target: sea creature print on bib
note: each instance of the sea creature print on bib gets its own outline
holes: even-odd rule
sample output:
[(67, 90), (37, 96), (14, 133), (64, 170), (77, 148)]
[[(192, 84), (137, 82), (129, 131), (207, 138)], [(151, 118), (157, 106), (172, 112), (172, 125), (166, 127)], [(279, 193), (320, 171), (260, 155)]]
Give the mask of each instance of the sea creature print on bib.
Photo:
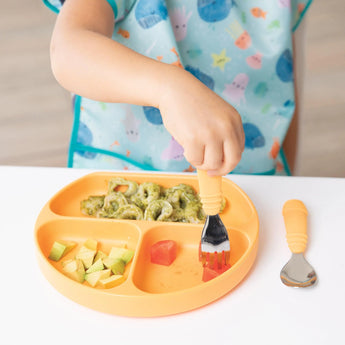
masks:
[(269, 153), (270, 158), (275, 159), (276, 159), (279, 153), (280, 149), (280, 145), (279, 140), (278, 138), (274, 138), (274, 141), (272, 145), (271, 149)]
[[(93, 136), (91, 131), (88, 127), (87, 125), (80, 121), (79, 125), (77, 137), (77, 143), (82, 145), (91, 146), (93, 140)], [(85, 151), (77, 150), (76, 153), (85, 158), (90, 159), (94, 159), (97, 154), (97, 153)]]
[(172, 25), (175, 38), (177, 42), (181, 41), (186, 37), (187, 33), (187, 25), (190, 18), (192, 14), (192, 12), (187, 13), (186, 15), (186, 10), (184, 5), (181, 10), (181, 8), (176, 8), (170, 11), (169, 15)]
[(239, 73), (241, 74), (236, 75), (232, 83), (230, 84), (226, 84), (225, 86), (225, 90), (223, 91), (223, 95), (228, 99), (231, 104), (236, 105), (240, 105), (241, 102), (245, 103), (245, 91), (249, 81), (249, 76), (243, 73)]
[(197, 3), (198, 12), (201, 19), (207, 22), (211, 22), (211, 23), (220, 21), (228, 17), (229, 16), (232, 5), (232, 0), (198, 0)]
[(184, 172), (194, 172), (197, 170), (191, 165), (188, 165), (190, 166), (182, 171)]
[(268, 92), (268, 87), (266, 82), (259, 82), (255, 88), (254, 90), (254, 94), (258, 97), (260, 98), (264, 98), (265, 97), (267, 92)]
[(173, 65), (174, 65), (178, 67), (183, 68), (183, 66), (180, 59), (179, 55), (175, 47), (171, 48), (170, 51), (174, 53), (176, 55), (177, 59), (177, 60), (170, 64)]
[(181, 146), (172, 136), (168, 147), (162, 152), (161, 159), (164, 160), (173, 160), (180, 161), (184, 159), (184, 150), (182, 146)]
[(293, 60), (291, 52), (289, 49), (286, 49), (280, 56), (276, 64), (276, 73), (280, 80), (284, 82), (288, 82), (293, 81)]
[(139, 128), (140, 120), (139, 120), (135, 117), (129, 104), (126, 104), (123, 106), (125, 110), (125, 119), (123, 120), (122, 121), (125, 127), (125, 131), (128, 139), (132, 142), (137, 142), (139, 139)]
[(251, 38), (249, 34), (246, 30), (244, 30), (240, 24), (236, 19), (234, 22), (230, 24), (228, 28), (226, 30), (234, 40), (237, 47), (243, 50), (248, 49), (251, 45)]
[(160, 22), (167, 19), (168, 15), (168, 11), (164, 0), (139, 0), (135, 9), (135, 17), (140, 26), (144, 29), (148, 29), (156, 25)]
[(258, 52), (254, 55), (250, 56), (246, 58), (246, 61), (249, 66), (254, 69), (261, 69), (262, 65), (262, 54), (259, 52)]
[(215, 84), (214, 79), (210, 76), (204, 73), (198, 68), (193, 67), (189, 65), (188, 64), (185, 68), (185, 70), (189, 72), (200, 81), (205, 85), (212, 90), (214, 90), (214, 86)]
[(253, 149), (263, 147), (265, 144), (265, 139), (263, 135), (257, 126), (251, 123), (243, 123), (243, 128), (245, 135), (245, 147), (249, 149)]
[(146, 118), (149, 122), (155, 125), (162, 125), (163, 123), (162, 117), (159, 109), (155, 107), (149, 106), (143, 106), (143, 110)]
[(267, 12), (263, 11), (261, 8), (257, 7), (253, 8), (251, 10), (252, 15), (257, 18), (261, 18), (266, 19), (266, 16)]
[(199, 48), (191, 48), (193, 49), (188, 49), (186, 52), (191, 59), (193, 59), (197, 58), (203, 54), (203, 50)]
[(225, 65), (227, 63), (231, 61), (231, 58), (227, 56), (226, 55), (226, 51), (227, 50), (223, 49), (220, 54), (218, 54), (212, 53), (211, 55), (213, 59), (213, 63), (212, 66), (215, 67), (219, 67), (221, 71), (224, 71)]
[(273, 128), (273, 130), (275, 130), (283, 123), (284, 123), (291, 118), (294, 112), (295, 106), (295, 102), (292, 100), (286, 100), (288, 101), (284, 102), (283, 106), (278, 107), (274, 114), (275, 116), (275, 122)]
[(280, 28), (280, 21), (278, 20), (274, 20), (266, 27), (270, 30), (275, 30)]
[(130, 35), (129, 31), (125, 30), (121, 28), (119, 28), (117, 32), (117, 34), (121, 35), (122, 37), (127, 39), (131, 36)]
[(290, 117), (294, 110), (295, 106), (295, 102), (292, 100), (286, 100), (288, 101), (284, 102), (283, 106), (278, 109), (277, 114), (278, 115), (284, 117)]
[(287, 8), (290, 9), (291, 7), (291, 0), (278, 0), (278, 3), (279, 7), (283, 8)]

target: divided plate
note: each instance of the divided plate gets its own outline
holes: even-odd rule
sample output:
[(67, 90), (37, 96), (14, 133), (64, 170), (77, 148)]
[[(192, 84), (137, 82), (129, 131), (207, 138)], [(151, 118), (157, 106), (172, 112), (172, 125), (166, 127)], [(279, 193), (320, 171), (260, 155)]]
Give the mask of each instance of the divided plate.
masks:
[[(85, 176), (69, 184), (50, 199), (40, 213), (35, 226), (35, 238), (39, 265), (47, 280), (62, 294), (80, 304), (99, 311), (117, 315), (139, 317), (153, 317), (180, 313), (203, 306), (225, 295), (241, 281), (248, 272), (256, 257), (258, 242), (259, 222), (255, 207), (246, 194), (235, 184), (227, 178), (222, 179), (222, 190), (227, 203), (221, 217), (228, 231), (231, 247), (230, 262), (231, 268), (217, 277), (207, 282), (202, 281), (203, 269), (198, 257), (199, 246), (203, 224), (107, 219), (100, 219), (83, 215), (80, 211), (80, 201), (91, 195), (103, 195), (107, 193), (108, 183), (111, 178), (120, 177), (140, 183), (147, 182), (154, 182), (168, 188), (183, 183), (191, 185), (198, 192), (197, 175), (187, 175), (97, 172)], [(71, 279), (62, 273), (61, 261), (73, 258), (81, 244), (91, 237), (99, 242), (99, 249), (108, 254), (112, 246), (126, 246), (135, 251), (132, 262), (126, 266), (124, 282), (120, 285), (109, 289), (89, 286), (87, 282), (81, 284)], [(155, 242), (166, 239), (175, 240), (178, 246), (177, 258), (169, 267), (150, 263), (150, 248)], [(69, 240), (77, 242), (78, 246), (57, 263), (47, 258), (55, 240)]]

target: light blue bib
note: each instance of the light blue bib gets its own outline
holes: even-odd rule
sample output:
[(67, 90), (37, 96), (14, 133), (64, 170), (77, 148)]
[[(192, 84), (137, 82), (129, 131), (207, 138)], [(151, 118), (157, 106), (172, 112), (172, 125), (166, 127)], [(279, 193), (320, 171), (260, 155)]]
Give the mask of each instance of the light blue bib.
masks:
[[(185, 1), (179, 0), (108, 0), (113, 9), (116, 18), (113, 39), (148, 57), (170, 64), (180, 65), (237, 109), (242, 118), (246, 138), (245, 149), (240, 162), (232, 173), (251, 174), (282, 174), (289, 173), (281, 148), (295, 108), (293, 69), (292, 36), (312, 0), (268, 0), (264, 1), (202, 0)], [(135, 170), (190, 171), (195, 170), (184, 158), (183, 149), (164, 127), (159, 110), (155, 108), (113, 103), (103, 103), (75, 96), (75, 118), (69, 154), (69, 166), (73, 167)], [(47, 5), (58, 13), (61, 4), (59, 0), (44, 0)]]

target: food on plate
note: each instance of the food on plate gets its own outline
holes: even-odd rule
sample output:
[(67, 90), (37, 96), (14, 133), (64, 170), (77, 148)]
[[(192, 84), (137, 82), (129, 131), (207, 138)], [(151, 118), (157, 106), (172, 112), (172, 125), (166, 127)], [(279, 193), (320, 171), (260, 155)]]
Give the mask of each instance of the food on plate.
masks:
[(145, 220), (151, 220), (164, 221), (168, 220), (171, 216), (173, 212), (173, 208), (171, 204), (168, 201), (164, 200), (155, 200), (151, 202), (150, 202), (146, 208), (145, 210), (144, 217)]
[(104, 264), (107, 268), (111, 269), (112, 273), (116, 275), (121, 275), (123, 274), (125, 269), (125, 265), (126, 265), (124, 261), (118, 258), (113, 258), (107, 257), (109, 258), (104, 259)]
[(143, 212), (138, 206), (131, 204), (130, 204), (119, 207), (112, 217), (108, 217), (110, 218), (125, 219), (129, 219), (142, 220), (143, 218)]
[(112, 248), (109, 254), (109, 258), (120, 259), (124, 261), (127, 264), (131, 261), (134, 255), (134, 251), (130, 249), (121, 247), (112, 247)]
[(104, 204), (104, 200), (105, 196), (89, 196), (89, 198), (81, 202), (81, 208), (85, 214), (89, 215), (90, 216), (98, 216), (98, 214), (101, 210)]
[[(199, 196), (192, 186), (182, 183), (169, 188), (165, 188), (157, 183), (149, 182), (140, 183), (122, 178), (112, 178), (108, 183), (108, 187), (107, 194), (98, 196), (93, 195), (81, 201), (80, 208), (82, 213), (88, 216), (103, 218), (127, 219), (159, 221), (194, 223), (202, 223), (205, 219), (205, 214), (202, 208), (202, 204)], [(226, 204), (225, 197), (223, 199), (221, 211), (223, 210)]]
[(95, 255), (96, 255), (97, 249), (97, 241), (90, 239), (89, 239), (82, 245), (79, 251), (76, 256), (76, 259), (80, 259), (83, 262), (85, 269), (89, 269), (92, 264), (93, 264)]
[(99, 282), (101, 287), (105, 288), (105, 289), (114, 287), (121, 284), (124, 280), (124, 279), (123, 275), (113, 275), (105, 279), (101, 279)]
[[(82, 243), (80, 248), (75, 254), (73, 259), (69, 259), (61, 262), (62, 266), (62, 270), (65, 275), (78, 282), (82, 283), (85, 281), (93, 287), (99, 286), (103, 288), (109, 288), (114, 287), (122, 283), (125, 279), (124, 275), (126, 267), (132, 260), (134, 255), (134, 251), (126, 247), (122, 247), (112, 246), (108, 256), (104, 251), (97, 250), (98, 245), (98, 241), (93, 239), (89, 239)], [(72, 250), (76, 245), (77, 243), (60, 240), (54, 242), (53, 248), (49, 255), (50, 260), (59, 261), (64, 254), (64, 248), (68, 248), (68, 251)]]
[(69, 277), (81, 283), (84, 282), (85, 276), (85, 269), (83, 264), (81, 260), (77, 259), (71, 259), (64, 262), (63, 263), (63, 272)]
[(108, 255), (103, 252), (99, 250), (98, 250), (95, 256), (94, 261), (95, 262), (99, 259), (103, 259), (107, 257), (107, 256)]
[(175, 241), (171, 240), (163, 240), (155, 243), (151, 246), (151, 250), (150, 252), (151, 258), (151, 262), (157, 264), (168, 266), (172, 264), (172, 262), (176, 259), (177, 253), (177, 244)]
[(58, 261), (70, 251), (75, 247), (76, 243), (71, 241), (67, 241), (59, 240), (61, 241), (56, 241), (54, 242), (50, 252), (49, 255), (49, 257), (51, 260)]
[(103, 270), (104, 268), (103, 260), (100, 257), (98, 260), (94, 260), (94, 262), (86, 271), (87, 274), (93, 273), (94, 272)]
[(105, 269), (107, 270), (101, 270), (90, 273), (85, 274), (85, 279), (92, 287), (96, 286), (99, 281), (107, 278), (110, 277), (111, 271), (110, 269)]
[(202, 280), (205, 282), (206, 282), (215, 278), (226, 271), (230, 268), (230, 265), (223, 265), (223, 267), (221, 268), (213, 268), (207, 267), (209, 266), (204, 267), (203, 272)]

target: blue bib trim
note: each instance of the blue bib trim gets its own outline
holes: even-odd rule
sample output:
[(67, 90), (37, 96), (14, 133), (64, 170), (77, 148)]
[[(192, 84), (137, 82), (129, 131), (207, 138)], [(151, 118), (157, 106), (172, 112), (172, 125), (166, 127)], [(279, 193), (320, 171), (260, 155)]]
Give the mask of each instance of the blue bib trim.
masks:
[(43, 0), (43, 3), (51, 10), (56, 13), (59, 13), (59, 9), (55, 6), (48, 0)]
[(107, 0), (107, 1), (112, 8), (112, 11), (113, 9), (115, 20), (117, 17), (118, 13), (118, 9), (115, 1), (113, 0)]

